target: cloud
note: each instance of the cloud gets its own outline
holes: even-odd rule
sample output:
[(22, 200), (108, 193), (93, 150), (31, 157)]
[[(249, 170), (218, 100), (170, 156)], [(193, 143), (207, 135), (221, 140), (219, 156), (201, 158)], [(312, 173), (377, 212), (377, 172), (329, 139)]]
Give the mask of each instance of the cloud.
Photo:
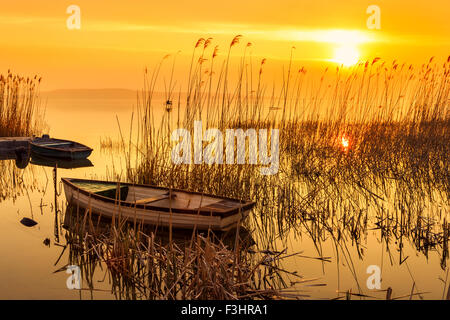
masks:
[[(440, 45), (449, 44), (448, 38), (438, 38), (432, 35), (423, 35), (419, 36), (411, 34), (390, 34), (380, 31), (373, 31), (361, 29), (313, 29), (302, 26), (263, 25), (211, 22), (184, 23), (170, 24), (141, 24), (117, 21), (99, 20), (95, 21), (84, 19), (82, 26), (83, 31), (102, 32), (133, 32), (164, 33), (189, 34), (208, 36), (227, 36), (231, 38), (237, 34), (242, 34), (253, 40), (285, 41), (294, 42), (311, 42), (337, 44), (357, 45), (376, 42), (384, 42), (410, 44), (418, 43)], [(0, 16), (0, 25), (24, 25), (37, 24), (44, 27), (56, 27), (65, 28), (65, 16), (58, 18), (53, 17), (25, 16)]]

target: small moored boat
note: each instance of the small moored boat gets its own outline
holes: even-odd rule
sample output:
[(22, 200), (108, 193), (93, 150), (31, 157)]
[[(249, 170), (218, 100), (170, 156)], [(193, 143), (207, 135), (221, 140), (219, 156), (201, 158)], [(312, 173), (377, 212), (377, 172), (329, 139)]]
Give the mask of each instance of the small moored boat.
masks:
[(47, 157), (67, 159), (75, 160), (84, 159), (88, 157), (92, 152), (94, 150), (80, 143), (68, 140), (56, 139), (51, 138), (47, 135), (43, 135), (42, 137), (35, 138), (30, 142), (31, 150), (32, 152), (42, 156)]
[(127, 183), (121, 183), (82, 179), (62, 178), (67, 201), (72, 204), (91, 209), (93, 213), (108, 217), (120, 217), (146, 224), (185, 229), (191, 229), (196, 228), (200, 230), (210, 229), (214, 230), (225, 231), (233, 228), (248, 215), (255, 203), (251, 201), (242, 201), (235, 199), (222, 197), (183, 190), (171, 189), (148, 185), (138, 185)]

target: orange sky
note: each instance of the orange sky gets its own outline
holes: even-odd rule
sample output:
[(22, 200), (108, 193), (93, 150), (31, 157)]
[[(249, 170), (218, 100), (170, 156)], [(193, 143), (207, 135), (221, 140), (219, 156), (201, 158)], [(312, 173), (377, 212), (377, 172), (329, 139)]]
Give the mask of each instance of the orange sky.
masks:
[[(273, 1), (259, 0), (195, 1), (152, 0), (142, 1), (86, 1), (82, 0), (64, 1), (47, 0), (33, 1), (12, 1), (0, 0), (0, 72), (5, 73), (7, 69), (26, 75), (40, 74), (43, 78), (42, 90), (65, 88), (119, 88), (138, 89), (142, 87), (142, 70), (146, 65), (151, 67), (166, 54), (181, 51), (177, 64), (178, 75), (186, 72), (193, 45), (199, 37), (214, 37), (213, 47), (218, 44), (221, 56), (225, 56), (230, 40), (237, 34), (243, 34), (242, 43), (233, 50), (233, 54), (242, 55), (246, 42), (253, 42), (250, 52), (255, 59), (267, 58), (267, 65), (275, 70), (289, 58), (291, 46), (296, 46), (294, 57), (298, 64), (325, 64), (334, 58), (336, 49), (343, 37), (355, 41), (361, 59), (379, 56), (387, 60), (395, 59), (412, 63), (423, 63), (433, 56), (443, 60), (450, 54), (450, 4), (449, 0), (415, 1), (374, 0), (366, 1), (281, 0)], [(81, 30), (69, 30), (66, 25), (67, 15), (66, 10), (70, 4), (77, 4), (81, 10)], [(370, 30), (366, 28), (367, 6), (377, 4), (381, 10), (381, 30)]]

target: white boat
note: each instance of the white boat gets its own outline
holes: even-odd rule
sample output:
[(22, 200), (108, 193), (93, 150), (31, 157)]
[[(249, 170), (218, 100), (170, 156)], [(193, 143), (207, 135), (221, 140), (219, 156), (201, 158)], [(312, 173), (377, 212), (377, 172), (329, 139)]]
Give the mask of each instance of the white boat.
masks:
[(209, 229), (223, 231), (235, 228), (241, 221), (247, 217), (255, 202), (222, 197), (183, 190), (166, 188), (148, 185), (139, 185), (127, 183), (68, 178), (62, 178), (67, 201), (72, 204), (89, 209), (103, 217), (116, 218), (120, 217), (146, 224), (183, 229), (194, 229), (205, 230)]

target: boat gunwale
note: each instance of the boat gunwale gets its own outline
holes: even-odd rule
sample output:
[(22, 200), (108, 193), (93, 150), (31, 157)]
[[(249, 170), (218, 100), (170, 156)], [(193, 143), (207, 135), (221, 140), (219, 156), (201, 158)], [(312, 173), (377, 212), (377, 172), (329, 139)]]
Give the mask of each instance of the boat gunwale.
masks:
[[(92, 152), (94, 150), (93, 149), (81, 143), (69, 140), (59, 139), (49, 138), (49, 140), (52, 140), (60, 142), (68, 142), (72, 143), (77, 147), (81, 147), (85, 149), (83, 150), (78, 150), (74, 152), (85, 152), (88, 151)], [(35, 146), (35, 147), (47, 149), (56, 151), (69, 152), (73, 152), (73, 151), (70, 150), (73, 148), (67, 148), (67, 149), (42, 145), (39, 144), (34, 142), (35, 139), (29, 142), (31, 146)], [(38, 139), (43, 139), (41, 138), (35, 138)]]
[(233, 198), (225, 197), (193, 191), (189, 191), (184, 189), (169, 188), (146, 184), (138, 184), (123, 182), (119, 182), (120, 185), (129, 186), (134, 186), (164, 190), (172, 190), (172, 191), (204, 196), (219, 199), (234, 201), (242, 205), (222, 212), (211, 210), (187, 209), (165, 207), (142, 204), (138, 204), (131, 202), (122, 200), (118, 200), (103, 196), (83, 189), (74, 184), (72, 181), (103, 183), (117, 185), (117, 183), (113, 181), (96, 180), (73, 178), (60, 178), (63, 183), (85, 195), (95, 198), (100, 201), (112, 203), (113, 205), (119, 204), (122, 206), (147, 210), (178, 213), (181, 214), (190, 214), (194, 215), (198, 214), (208, 216), (218, 216), (225, 219), (226, 217), (250, 210), (255, 206), (256, 202), (252, 201), (246, 201)]

